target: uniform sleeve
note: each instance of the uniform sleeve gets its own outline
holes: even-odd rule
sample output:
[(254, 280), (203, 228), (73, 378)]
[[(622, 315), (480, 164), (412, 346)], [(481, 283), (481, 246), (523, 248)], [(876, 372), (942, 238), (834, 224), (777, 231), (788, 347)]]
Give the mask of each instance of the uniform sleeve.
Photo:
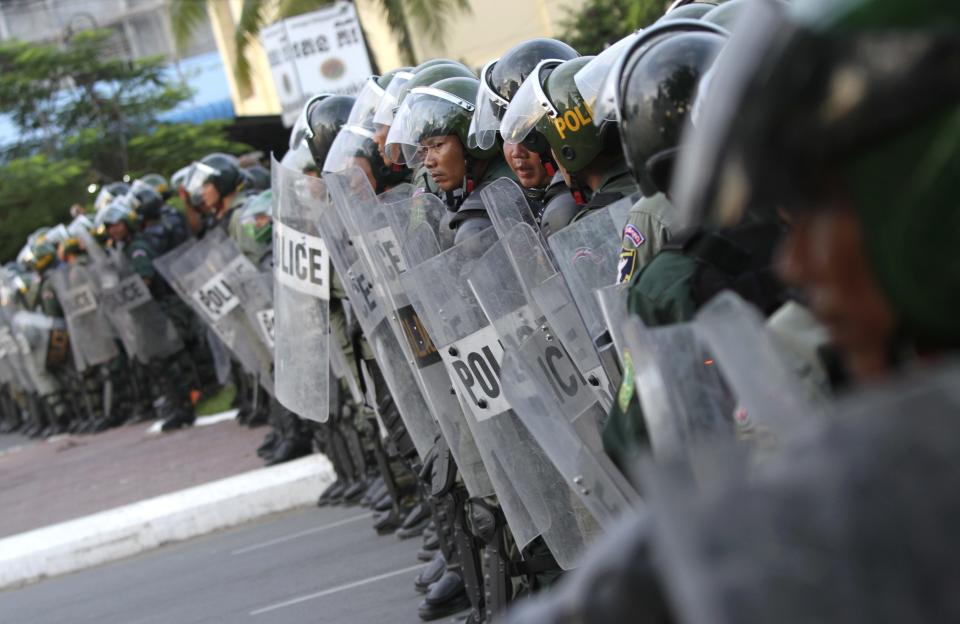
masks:
[(659, 195), (652, 198), (641, 198), (631, 210), (622, 232), (621, 247), (617, 279), (617, 283), (629, 283), (660, 251), (669, 240), (672, 225), (673, 209), (665, 197)]

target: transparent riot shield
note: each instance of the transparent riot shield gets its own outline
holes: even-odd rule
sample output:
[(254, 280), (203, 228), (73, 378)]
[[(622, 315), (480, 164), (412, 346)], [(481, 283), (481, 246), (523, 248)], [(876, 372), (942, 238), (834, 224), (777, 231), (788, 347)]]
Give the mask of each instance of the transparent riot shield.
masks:
[(535, 230), (539, 231), (538, 225), (521, 188), (512, 180), (508, 178), (500, 178), (480, 190), (480, 195), (495, 229), (500, 237), (504, 237), (514, 226), (520, 223), (525, 223)]
[(23, 392), (37, 392), (27, 372), (20, 345), (17, 340), (11, 317), (4, 310), (2, 322), (0, 326), (0, 348), (3, 352), (3, 356), (7, 369), (8, 383)]
[(722, 373), (728, 367), (721, 365), (691, 323), (648, 328), (637, 318), (630, 318), (624, 328), (625, 341), (633, 362), (636, 393), (642, 410), (654, 455), (659, 458), (685, 460), (700, 474), (707, 474), (715, 450), (734, 443), (735, 438), (734, 415), (737, 402)]
[[(355, 236), (364, 252), (384, 303), (389, 312), (388, 317), (396, 338), (413, 370), (414, 376), (432, 415), (452, 452), (466, 486), (472, 496), (484, 496), (494, 492), (456, 396), (451, 393), (451, 382), (435, 345), (412, 304), (413, 290), (403, 284), (408, 267), (403, 248), (411, 223), (419, 224), (424, 239), (418, 242), (420, 253), (434, 255), (439, 252), (439, 246), (428, 232), (436, 224), (445, 209), (440, 201), (432, 195), (424, 195), (414, 199), (405, 188), (376, 197), (360, 170), (348, 170), (340, 174), (326, 176), (334, 202), (341, 214), (349, 212), (356, 228)], [(362, 206), (356, 206), (357, 196), (366, 198)], [(348, 197), (352, 200), (349, 204), (339, 199)]]
[(176, 284), (176, 291), (184, 300), (215, 333), (246, 371), (257, 378), (269, 392), (273, 391), (271, 366), (272, 354), (247, 307), (261, 309), (271, 304), (258, 289), (260, 273), (219, 227), (207, 232), (203, 239), (184, 243), (154, 261), (154, 266), (170, 284)]
[[(517, 406), (506, 400), (511, 408), (479, 424), (498, 446), (523, 445), (518, 452), (523, 459), (508, 467), (513, 475), (522, 474), (524, 478), (515, 478), (513, 485), (535, 522), (547, 518), (547, 525), (537, 525), (544, 539), (559, 562), (573, 561), (599, 527), (572, 489), (574, 483), (566, 479), (532, 430), (524, 425), (524, 418), (516, 410)], [(502, 239), (492, 245), (472, 266), (465, 276), (481, 308), (494, 329), (505, 352), (516, 351), (530, 335), (550, 331), (535, 303), (529, 300)], [(567, 404), (577, 411), (576, 415), (557, 414), (559, 423), (572, 422), (590, 406), (597, 404), (596, 396), (589, 389), (585, 380), (571, 363), (574, 375), (567, 387), (573, 394)], [(509, 399), (506, 388), (517, 380), (503, 375), (498, 375), (505, 398)], [(561, 345), (551, 334), (551, 339), (564, 359), (569, 362)], [(533, 418), (545, 419), (551, 417), (538, 412)]]
[(89, 265), (78, 262), (61, 266), (51, 274), (50, 279), (63, 310), (70, 337), (70, 341), (76, 367), (81, 372), (90, 367), (105, 363), (119, 355), (116, 337), (96, 294), (96, 285)]
[(411, 363), (391, 327), (383, 287), (372, 270), (363, 237), (351, 235), (346, 223), (354, 223), (350, 210), (368, 210), (375, 201), (361, 184), (356, 184), (349, 178), (330, 176), (334, 180), (346, 182), (346, 186), (329, 187), (339, 209), (331, 204), (319, 217), (318, 224), (328, 244), (336, 272), (346, 290), (351, 307), (372, 350), (406, 428), (421, 458), (426, 456), (436, 439), (438, 429), (416, 379)]
[(13, 317), (13, 329), (22, 354), (25, 371), (29, 378), (32, 386), (40, 396), (47, 396), (58, 391), (58, 385), (54, 377), (48, 372), (46, 367), (51, 331), (58, 326), (62, 328), (64, 324), (51, 317), (35, 312), (18, 311)]
[[(508, 355), (513, 354), (510, 373), (504, 368), (503, 382), (510, 404), (546, 454), (597, 520), (607, 525), (638, 497), (602, 450), (601, 431), (607, 408), (595, 391), (596, 387), (577, 366), (575, 355), (580, 350), (590, 350), (590, 343), (578, 315), (555, 315), (550, 318), (543, 314), (533, 294), (549, 288), (552, 293), (549, 301), (558, 308), (574, 309), (569, 292), (559, 283), (544, 249), (536, 244), (535, 234), (527, 224), (516, 226), (475, 264), (468, 278), (474, 293), (496, 329)], [(568, 299), (565, 306), (560, 303), (563, 293)]]
[(329, 302), (331, 281), (330, 262), (328, 248), (317, 227), (317, 220), (326, 203), (326, 190), (322, 181), (282, 166), (275, 159), (272, 163), (274, 270), (274, 381), (276, 397), (281, 404), (301, 417), (325, 423), (329, 416)]
[(765, 322), (760, 312), (733, 292), (722, 292), (698, 312), (695, 321), (698, 334), (709, 347), (721, 364), (725, 377), (738, 398), (738, 426), (741, 430), (763, 437), (777, 438), (822, 412), (827, 399), (820, 389), (805, 381), (804, 363), (794, 358), (765, 326)]
[(122, 254), (115, 252), (104, 256), (102, 262), (94, 262), (91, 268), (100, 298), (100, 304), (129, 357), (145, 364), (155, 358), (164, 358), (174, 354), (183, 348), (183, 343), (173, 324), (153, 298), (147, 286)]
[(860, 624), (888, 619), (903, 622), (955, 622), (959, 613), (951, 584), (918, 582), (917, 570), (926, 570), (930, 578), (941, 578), (956, 566), (955, 493), (960, 476), (957, 414), (960, 409), (960, 373), (954, 360), (932, 365), (859, 390), (826, 407), (823, 419), (802, 421), (800, 435), (787, 441), (769, 461), (758, 464), (743, 456), (731, 457), (716, 469), (717, 476), (708, 488), (683, 487), (683, 475), (666, 469), (651, 471), (645, 480), (653, 516), (652, 536), (679, 621), (736, 624), (747, 622), (852, 622)]
[(627, 310), (629, 290), (627, 285), (615, 284), (595, 290), (594, 294), (601, 311), (607, 330), (610, 334), (617, 356), (623, 371), (623, 364), (622, 357), (625, 349), (622, 330), (623, 325), (628, 315)]
[[(597, 344), (603, 345), (609, 342), (604, 337), (606, 326), (602, 311), (594, 294), (595, 291), (616, 283), (623, 223), (631, 205), (631, 198), (625, 198), (602, 209), (594, 211), (552, 235), (548, 242), (558, 268), (565, 278), (591, 338)], [(611, 349), (601, 349), (599, 353), (608, 375), (612, 378), (616, 378), (616, 357)]]
[[(545, 507), (531, 497), (529, 509), (524, 499), (531, 489), (527, 487), (543, 469), (549, 471), (553, 468), (531, 452), (531, 442), (526, 431), (518, 427), (503, 392), (500, 373), (503, 351), (496, 329), (489, 321), (467, 282), (467, 277), (473, 266), (497, 241), (495, 229), (489, 228), (463, 242), (409, 269), (408, 283), (417, 291), (414, 306), (436, 345), (450, 376), (501, 507), (519, 547), (523, 548), (541, 533), (541, 527), (549, 527), (552, 520), (561, 521), (541, 513)], [(565, 544), (549, 544), (559, 561), (573, 550)]]
[(522, 224), (512, 228), (502, 239), (514, 267), (531, 303), (535, 303), (583, 376), (598, 397), (605, 408), (609, 408), (617, 381), (603, 364), (590, 333), (579, 312), (574, 295), (562, 274), (558, 272), (542, 239), (530, 225)]

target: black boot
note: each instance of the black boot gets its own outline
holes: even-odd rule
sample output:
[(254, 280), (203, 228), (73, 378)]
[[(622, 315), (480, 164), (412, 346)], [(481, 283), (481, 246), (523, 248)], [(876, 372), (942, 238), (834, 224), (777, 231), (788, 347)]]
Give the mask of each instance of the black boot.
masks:
[(448, 570), (434, 583), (429, 588), (427, 595), (418, 608), (418, 615), (424, 622), (450, 616), (456, 613), (469, 609), (471, 605), (467, 595), (462, 577), (457, 571)]

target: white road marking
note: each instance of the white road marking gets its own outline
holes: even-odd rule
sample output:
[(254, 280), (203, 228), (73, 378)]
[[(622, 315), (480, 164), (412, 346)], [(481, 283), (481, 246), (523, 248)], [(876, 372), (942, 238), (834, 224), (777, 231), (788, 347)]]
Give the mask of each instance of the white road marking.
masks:
[(296, 539), (309, 535), (364, 519), (369, 518), (373, 515), (371, 512), (341, 520), (309, 529), (303, 531), (242, 548), (231, 552), (231, 555), (239, 555)]
[(395, 576), (412, 572), (421, 569), (427, 565), (424, 563), (386, 573), (349, 583), (311, 594), (292, 599), (252, 611), (250, 615), (255, 616), (333, 594), (369, 584)]

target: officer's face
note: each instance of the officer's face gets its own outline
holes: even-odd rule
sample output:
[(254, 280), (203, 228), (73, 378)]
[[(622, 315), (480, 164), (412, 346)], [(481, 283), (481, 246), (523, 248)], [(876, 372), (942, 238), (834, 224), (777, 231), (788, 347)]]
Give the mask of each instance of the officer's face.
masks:
[(373, 138), (377, 145), (381, 157), (389, 167), (395, 163), (386, 150), (386, 140), (391, 126), (376, 124), (376, 130)]
[(424, 154), (424, 164), (437, 186), (443, 191), (451, 191), (461, 186), (466, 174), (466, 165), (464, 151), (458, 137), (453, 135), (438, 137), (431, 137), (421, 142), (421, 148)]
[(890, 370), (889, 347), (896, 325), (895, 313), (876, 283), (867, 261), (859, 219), (850, 205), (835, 205), (826, 209), (787, 217), (792, 227), (781, 246), (777, 268), (784, 281), (798, 287), (806, 293), (812, 311), (828, 328), (835, 345), (841, 352), (851, 373), (863, 380), (880, 377)]
[(108, 225), (108, 233), (111, 239), (118, 241), (123, 241), (127, 239), (129, 232), (125, 223), (121, 222), (119, 222)]
[(550, 182), (550, 178), (541, 162), (540, 155), (529, 150), (521, 144), (503, 143), (503, 154), (508, 164), (517, 176), (521, 185), (526, 188), (543, 188)]
[(212, 183), (207, 182), (202, 186), (201, 196), (203, 201), (204, 207), (207, 211), (213, 211), (221, 200), (220, 194)]

